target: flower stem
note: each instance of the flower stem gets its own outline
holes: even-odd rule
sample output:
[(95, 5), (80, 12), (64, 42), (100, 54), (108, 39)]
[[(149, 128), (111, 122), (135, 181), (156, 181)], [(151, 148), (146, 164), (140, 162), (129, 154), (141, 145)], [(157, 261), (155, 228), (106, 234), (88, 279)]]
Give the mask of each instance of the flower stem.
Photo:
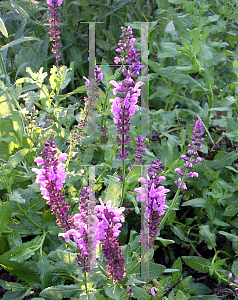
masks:
[[(172, 202), (171, 206), (169, 207), (164, 215), (164, 216), (160, 224), (160, 231), (162, 227), (165, 223), (170, 214), (174, 207), (177, 201), (178, 196), (180, 192), (180, 188), (178, 188)], [(185, 183), (187, 172), (188, 174), (188, 170), (186, 168), (186, 170), (181, 183), (180, 186), (183, 186), (184, 182)]]
[[(84, 277), (85, 285), (86, 295), (88, 293), (87, 288), (87, 282), (86, 271), (84, 271)], [(85, 268), (85, 256), (84, 258), (84, 270)]]
[[(108, 162), (108, 165), (110, 165), (115, 154), (117, 150), (118, 146), (118, 144), (116, 144), (113, 152)], [(101, 174), (97, 179), (95, 182), (96, 185), (102, 177), (106, 172), (109, 166), (106, 166), (106, 167)]]
[(23, 214), (35, 227), (40, 228), (42, 228), (32, 220), (27, 214), (20, 206), (18, 202), (17, 201), (17, 205), (19, 209)]

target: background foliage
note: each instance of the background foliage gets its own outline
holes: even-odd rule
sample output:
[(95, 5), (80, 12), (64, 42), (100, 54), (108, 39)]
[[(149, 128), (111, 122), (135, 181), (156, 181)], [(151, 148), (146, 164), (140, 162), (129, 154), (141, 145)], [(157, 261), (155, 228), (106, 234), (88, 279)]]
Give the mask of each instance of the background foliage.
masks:
[[(68, 203), (76, 214), (78, 196), (83, 185), (87, 184), (88, 164), (96, 165), (96, 193), (105, 201), (111, 199), (117, 205), (120, 197), (121, 187), (117, 175), (120, 171), (121, 163), (114, 154), (116, 129), (111, 116), (109, 99), (113, 95), (108, 81), (117, 78), (118, 74), (113, 67), (103, 67), (104, 78), (97, 107), (97, 127), (107, 123), (109, 142), (103, 143), (100, 132), (92, 138), (85, 135), (79, 147), (73, 138), (73, 132), (80, 119), (80, 110), (84, 107), (85, 83), (83, 76), (88, 77), (88, 22), (101, 22), (96, 25), (96, 64), (102, 65), (112, 64), (121, 32), (120, 27), (130, 25), (136, 38), (135, 46), (140, 50), (140, 25), (133, 22), (150, 22), (149, 31), (149, 106), (150, 134), (147, 138), (147, 148), (144, 163), (150, 165), (152, 160), (159, 158), (163, 163), (166, 179), (165, 186), (171, 189), (167, 204), (172, 200), (177, 188), (174, 181), (178, 179), (174, 169), (182, 165), (181, 155), (186, 152), (194, 121), (200, 116), (206, 128), (206, 136), (200, 155), (204, 161), (195, 166), (200, 177), (187, 181), (188, 189), (179, 195), (180, 204), (171, 213), (156, 242), (156, 249), (151, 258), (152, 281), (145, 283), (131, 277), (131, 289), (136, 299), (217, 299), (236, 299), (227, 276), (231, 272), (234, 278), (238, 278), (238, 217), (238, 184), (237, 122), (238, 54), (237, 50), (238, 22), (238, 6), (236, 1), (190, 1), (180, 0), (160, 1), (112, 0), (108, 1), (74, 0), (64, 0), (60, 9), (63, 68), (57, 76), (48, 32), (47, 5), (45, 1), (0, 1), (1, 16), (0, 23), (1, 36), (0, 40), (1, 78), (0, 85), (0, 221), (0, 256), (1, 274), (5, 274), (5, 270), (18, 277), (18, 282), (9, 282), (1, 279), (0, 284), (6, 292), (2, 299), (61, 299), (65, 298), (76, 299), (84, 290), (80, 277), (82, 271), (75, 264), (75, 245), (67, 246), (57, 237), (60, 230), (41, 196), (31, 168), (52, 133), (59, 150), (70, 154), (67, 164), (67, 178), (64, 192)], [(141, 171), (136, 168), (128, 177), (136, 175), (128, 182), (124, 205), (135, 209), (125, 211), (126, 221), (119, 239), (129, 269), (133, 267), (132, 257), (139, 244), (140, 218), (139, 205), (133, 192)], [(101, 274), (90, 279), (95, 291), (91, 299), (134, 299), (118, 284), (116, 292)], [(135, 138), (140, 132), (139, 113), (132, 118), (132, 127), (129, 164), (134, 162)], [(150, 290), (152, 286), (156, 287), (157, 296), (151, 296)], [(102, 255), (99, 260), (104, 268)]]

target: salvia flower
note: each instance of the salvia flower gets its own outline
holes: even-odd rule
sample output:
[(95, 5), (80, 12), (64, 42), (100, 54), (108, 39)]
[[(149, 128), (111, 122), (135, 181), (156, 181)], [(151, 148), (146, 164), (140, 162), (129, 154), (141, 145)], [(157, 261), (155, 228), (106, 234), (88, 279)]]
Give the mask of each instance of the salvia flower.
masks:
[(65, 169), (66, 165), (61, 163), (63, 161), (67, 159), (67, 154), (63, 153), (56, 158), (55, 157), (58, 151), (57, 150), (52, 139), (49, 143), (45, 142), (45, 149), (41, 153), (42, 156), (45, 156), (45, 160), (41, 157), (34, 158), (36, 163), (42, 164), (42, 169), (32, 168), (32, 171), (37, 174), (36, 181), (40, 186), (42, 197), (48, 202), (46, 202), (51, 208), (52, 214), (56, 215), (56, 222), (61, 228), (70, 229), (72, 225), (72, 217), (70, 217), (68, 213), (70, 206), (65, 200), (64, 202), (64, 197), (61, 192), (63, 188), (63, 184), (67, 176)]
[(48, 8), (50, 12), (49, 22), (50, 24), (50, 28), (49, 32), (50, 36), (50, 41), (52, 41), (53, 42), (52, 47), (52, 52), (53, 52), (56, 59), (57, 68), (59, 69), (59, 63), (61, 55), (61, 53), (58, 49), (62, 47), (62, 45), (60, 41), (60, 31), (59, 26), (60, 28), (59, 22), (60, 24), (59, 11), (59, 6), (62, 4), (63, 0), (47, 0), (47, 2), (49, 6)]
[[(99, 197), (100, 205), (95, 206), (95, 215), (98, 217), (99, 221), (98, 227), (100, 231), (99, 234), (99, 238), (101, 239), (102, 251), (104, 255), (107, 264), (108, 272), (108, 277), (112, 279), (114, 283), (122, 281), (125, 275), (125, 260), (122, 255), (122, 251), (117, 238), (119, 236), (120, 232), (119, 228), (123, 225), (120, 223), (125, 221), (124, 216), (123, 218), (122, 213), (125, 209), (124, 207), (118, 208), (112, 206), (112, 200), (108, 201), (105, 205)], [(117, 223), (113, 226), (112, 223)]]
[[(189, 171), (190, 170), (194, 168), (194, 164), (201, 161), (201, 159), (198, 155), (198, 151), (202, 149), (201, 143), (204, 139), (203, 140), (202, 135), (205, 133), (202, 131), (203, 127), (202, 121), (199, 119), (195, 121), (192, 133), (191, 143), (188, 145), (189, 149), (188, 151), (188, 155), (182, 155), (181, 158), (185, 161), (183, 166), (187, 169), (184, 173), (180, 168), (176, 168), (175, 170), (179, 175), (191, 178), (196, 177), (198, 177), (198, 173)], [(182, 185), (182, 180), (180, 177), (175, 183), (177, 184), (180, 189), (187, 189), (185, 182)]]
[[(114, 85), (113, 94), (117, 96), (113, 99), (108, 100), (112, 103), (111, 110), (114, 116), (114, 122), (117, 126), (118, 135), (116, 139), (117, 144), (122, 146), (122, 149), (118, 151), (120, 161), (128, 158), (129, 154), (127, 149), (125, 149), (125, 145), (130, 143), (130, 138), (128, 134), (130, 131), (130, 126), (131, 124), (130, 119), (135, 113), (138, 109), (137, 102), (141, 92), (140, 88), (144, 83), (140, 81), (135, 84), (134, 78), (139, 75), (140, 70), (141, 69), (137, 67), (140, 66), (140, 62), (137, 60), (140, 55), (134, 47), (134, 43), (135, 39), (132, 34), (132, 29), (130, 28), (121, 27), (122, 31), (121, 39), (118, 44), (120, 47), (116, 51), (120, 53), (120, 58), (118, 57), (115, 58), (115, 62), (118, 63), (120, 62), (124, 64), (122, 70), (122, 74), (126, 77), (123, 81), (118, 83), (114, 79), (109, 82)], [(116, 95), (119, 93), (124, 95), (124, 97)]]
[(90, 191), (87, 187), (83, 187), (80, 194), (81, 195), (80, 199), (80, 203), (78, 208), (80, 212), (74, 216), (74, 224), (73, 228), (69, 230), (65, 233), (61, 233), (58, 235), (65, 238), (68, 243), (71, 236), (76, 243), (78, 247), (81, 251), (77, 256), (76, 260), (78, 261), (78, 265), (82, 268), (83, 272), (89, 272), (93, 266), (91, 263), (93, 260), (93, 254), (96, 250), (96, 245), (99, 244), (98, 231), (97, 229), (99, 221), (97, 217), (90, 213), (89, 204), (89, 199)]
[[(138, 181), (144, 184), (145, 188), (141, 187), (134, 190), (138, 193), (137, 197), (137, 201), (147, 201), (148, 207), (148, 214), (145, 215), (146, 221), (148, 222), (149, 232), (149, 249), (154, 248), (154, 241), (156, 237), (159, 230), (161, 221), (161, 217), (164, 213), (167, 206), (165, 205), (166, 195), (170, 190), (163, 187), (165, 186), (160, 186), (160, 182), (166, 179), (163, 175), (159, 177), (156, 175), (162, 172), (161, 166), (162, 162), (158, 159), (157, 161), (152, 161), (152, 167), (148, 167), (149, 174), (147, 178), (141, 177)], [(141, 231), (141, 236), (148, 236), (145, 232)], [(140, 241), (141, 243), (141, 238)]]
[(146, 153), (144, 148), (147, 146), (144, 142), (145, 142), (145, 139), (141, 140), (143, 139), (139, 136), (136, 141), (137, 149), (135, 152), (136, 155), (135, 160), (135, 164), (140, 164), (143, 162), (143, 158), (142, 160), (144, 154)]

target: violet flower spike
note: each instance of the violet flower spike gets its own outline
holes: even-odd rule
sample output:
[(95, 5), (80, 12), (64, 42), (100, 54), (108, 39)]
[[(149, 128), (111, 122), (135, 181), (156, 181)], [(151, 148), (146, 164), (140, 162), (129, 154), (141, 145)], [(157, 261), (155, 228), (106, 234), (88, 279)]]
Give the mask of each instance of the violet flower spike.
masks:
[(64, 202), (64, 197), (61, 192), (63, 188), (63, 184), (67, 176), (65, 169), (65, 164), (59, 163), (67, 159), (67, 154), (65, 153), (60, 154), (57, 159), (53, 156), (58, 152), (55, 145), (53, 139), (49, 143), (45, 143), (46, 148), (40, 153), (46, 158), (39, 157), (35, 158), (35, 162), (42, 164), (42, 169), (32, 168), (32, 171), (37, 174), (36, 181), (40, 186), (42, 196), (47, 202), (45, 203), (51, 206), (52, 215), (53, 213), (56, 217), (56, 223), (62, 228), (69, 230), (72, 226), (72, 217), (68, 214), (70, 206), (65, 200)]
[(62, 47), (62, 45), (60, 41), (60, 32), (61, 34), (59, 27), (60, 27), (59, 22), (60, 24), (59, 12), (59, 8), (63, 1), (64, 0), (47, 0), (47, 2), (49, 6), (48, 8), (50, 12), (49, 22), (50, 24), (50, 28), (49, 32), (50, 36), (50, 41), (53, 41), (52, 48), (52, 52), (53, 52), (56, 59), (57, 69), (59, 69), (59, 62), (61, 57), (61, 53), (58, 49)]
[[(163, 170), (160, 167), (162, 163), (159, 159), (156, 161), (152, 161), (152, 167), (148, 167), (149, 174), (147, 179), (142, 177), (137, 181), (145, 184), (145, 188), (141, 187), (134, 190), (138, 193), (137, 197), (137, 201), (143, 201), (148, 200), (148, 216), (144, 216), (148, 219), (149, 235), (149, 249), (154, 248), (154, 241), (160, 228), (161, 218), (165, 211), (165, 210), (169, 206), (165, 205), (166, 195), (170, 190), (163, 187), (165, 186), (160, 186), (160, 182), (167, 179), (163, 176), (158, 177), (158, 174), (162, 173)], [(141, 237), (147, 238), (147, 234), (141, 230)], [(140, 241), (141, 243), (141, 238)]]
[(124, 160), (128, 158), (129, 156), (128, 150), (125, 147), (125, 145), (130, 143), (130, 138), (128, 134), (130, 131), (130, 126), (131, 124), (130, 119), (135, 113), (138, 109), (137, 101), (140, 95), (140, 86), (144, 84), (143, 82), (139, 82), (135, 84), (135, 82), (133, 78), (138, 76), (140, 68), (137, 67), (141, 64), (137, 60), (140, 55), (134, 47), (134, 43), (135, 39), (132, 34), (132, 30), (129, 26), (127, 29), (121, 26), (122, 32), (121, 39), (118, 44), (119, 47), (116, 51), (120, 53), (120, 58), (116, 57), (114, 61), (118, 64), (120, 62), (124, 64), (122, 70), (123, 75), (126, 77), (122, 82), (118, 83), (114, 80), (108, 82), (114, 85), (113, 94), (117, 96), (117, 93), (123, 93), (125, 94), (124, 98), (118, 96), (113, 99), (108, 99), (112, 103), (111, 110), (114, 116), (114, 122), (117, 126), (117, 130), (118, 134), (116, 138), (117, 143), (122, 146), (122, 149), (118, 151), (119, 159)]
[[(78, 261), (78, 265), (82, 268), (83, 272), (87, 272), (91, 271), (94, 266), (89, 264), (92, 262), (93, 254), (96, 250), (96, 245), (99, 244), (99, 233), (97, 229), (99, 221), (95, 215), (89, 215), (89, 206), (88, 208), (90, 191), (87, 187), (83, 187), (80, 194), (81, 195), (80, 199), (80, 203), (78, 208), (80, 212), (74, 216), (74, 228), (69, 230), (65, 233), (61, 233), (58, 235), (65, 238), (68, 243), (71, 236), (76, 243), (81, 252), (82, 253), (78, 254), (76, 260)], [(90, 216), (93, 220), (93, 223), (91, 227), (89, 223), (90, 219)]]
[[(123, 280), (126, 273), (125, 270), (125, 260), (122, 255), (122, 251), (117, 238), (120, 234), (120, 230), (117, 230), (123, 225), (119, 222), (124, 222), (125, 220), (121, 214), (125, 209), (124, 207), (118, 208), (112, 206), (111, 200), (104, 204), (100, 198), (99, 199), (101, 205), (97, 205), (95, 208), (95, 214), (98, 218), (100, 222), (98, 226), (99, 234), (100, 240), (101, 238), (102, 251), (104, 255), (107, 265), (108, 271), (108, 275), (113, 281), (113, 283), (121, 282)], [(116, 223), (114, 226), (110, 223)]]
[[(190, 148), (188, 151), (188, 155), (182, 155), (181, 158), (185, 161), (184, 166), (186, 169), (185, 173), (179, 168), (175, 168), (177, 169), (173, 170), (182, 176), (189, 177), (189, 178), (198, 177), (198, 173), (196, 172), (187, 172), (190, 170), (194, 168), (194, 164), (201, 161), (201, 159), (198, 155), (198, 151), (202, 149), (201, 143), (204, 139), (203, 140), (202, 135), (205, 133), (202, 131), (203, 127), (202, 121), (199, 119), (194, 122), (194, 126), (193, 128), (191, 142), (188, 146)], [(177, 184), (179, 189), (187, 189), (185, 182), (181, 185), (183, 179), (179, 178), (178, 179), (178, 180), (174, 182)]]

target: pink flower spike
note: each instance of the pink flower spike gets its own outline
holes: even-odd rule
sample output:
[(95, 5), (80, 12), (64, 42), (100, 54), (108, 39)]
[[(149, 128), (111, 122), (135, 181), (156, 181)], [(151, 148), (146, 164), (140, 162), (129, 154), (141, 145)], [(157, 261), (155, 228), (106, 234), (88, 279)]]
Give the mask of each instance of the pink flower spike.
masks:
[(63, 0), (58, 0), (58, 6), (60, 6), (62, 4)]

